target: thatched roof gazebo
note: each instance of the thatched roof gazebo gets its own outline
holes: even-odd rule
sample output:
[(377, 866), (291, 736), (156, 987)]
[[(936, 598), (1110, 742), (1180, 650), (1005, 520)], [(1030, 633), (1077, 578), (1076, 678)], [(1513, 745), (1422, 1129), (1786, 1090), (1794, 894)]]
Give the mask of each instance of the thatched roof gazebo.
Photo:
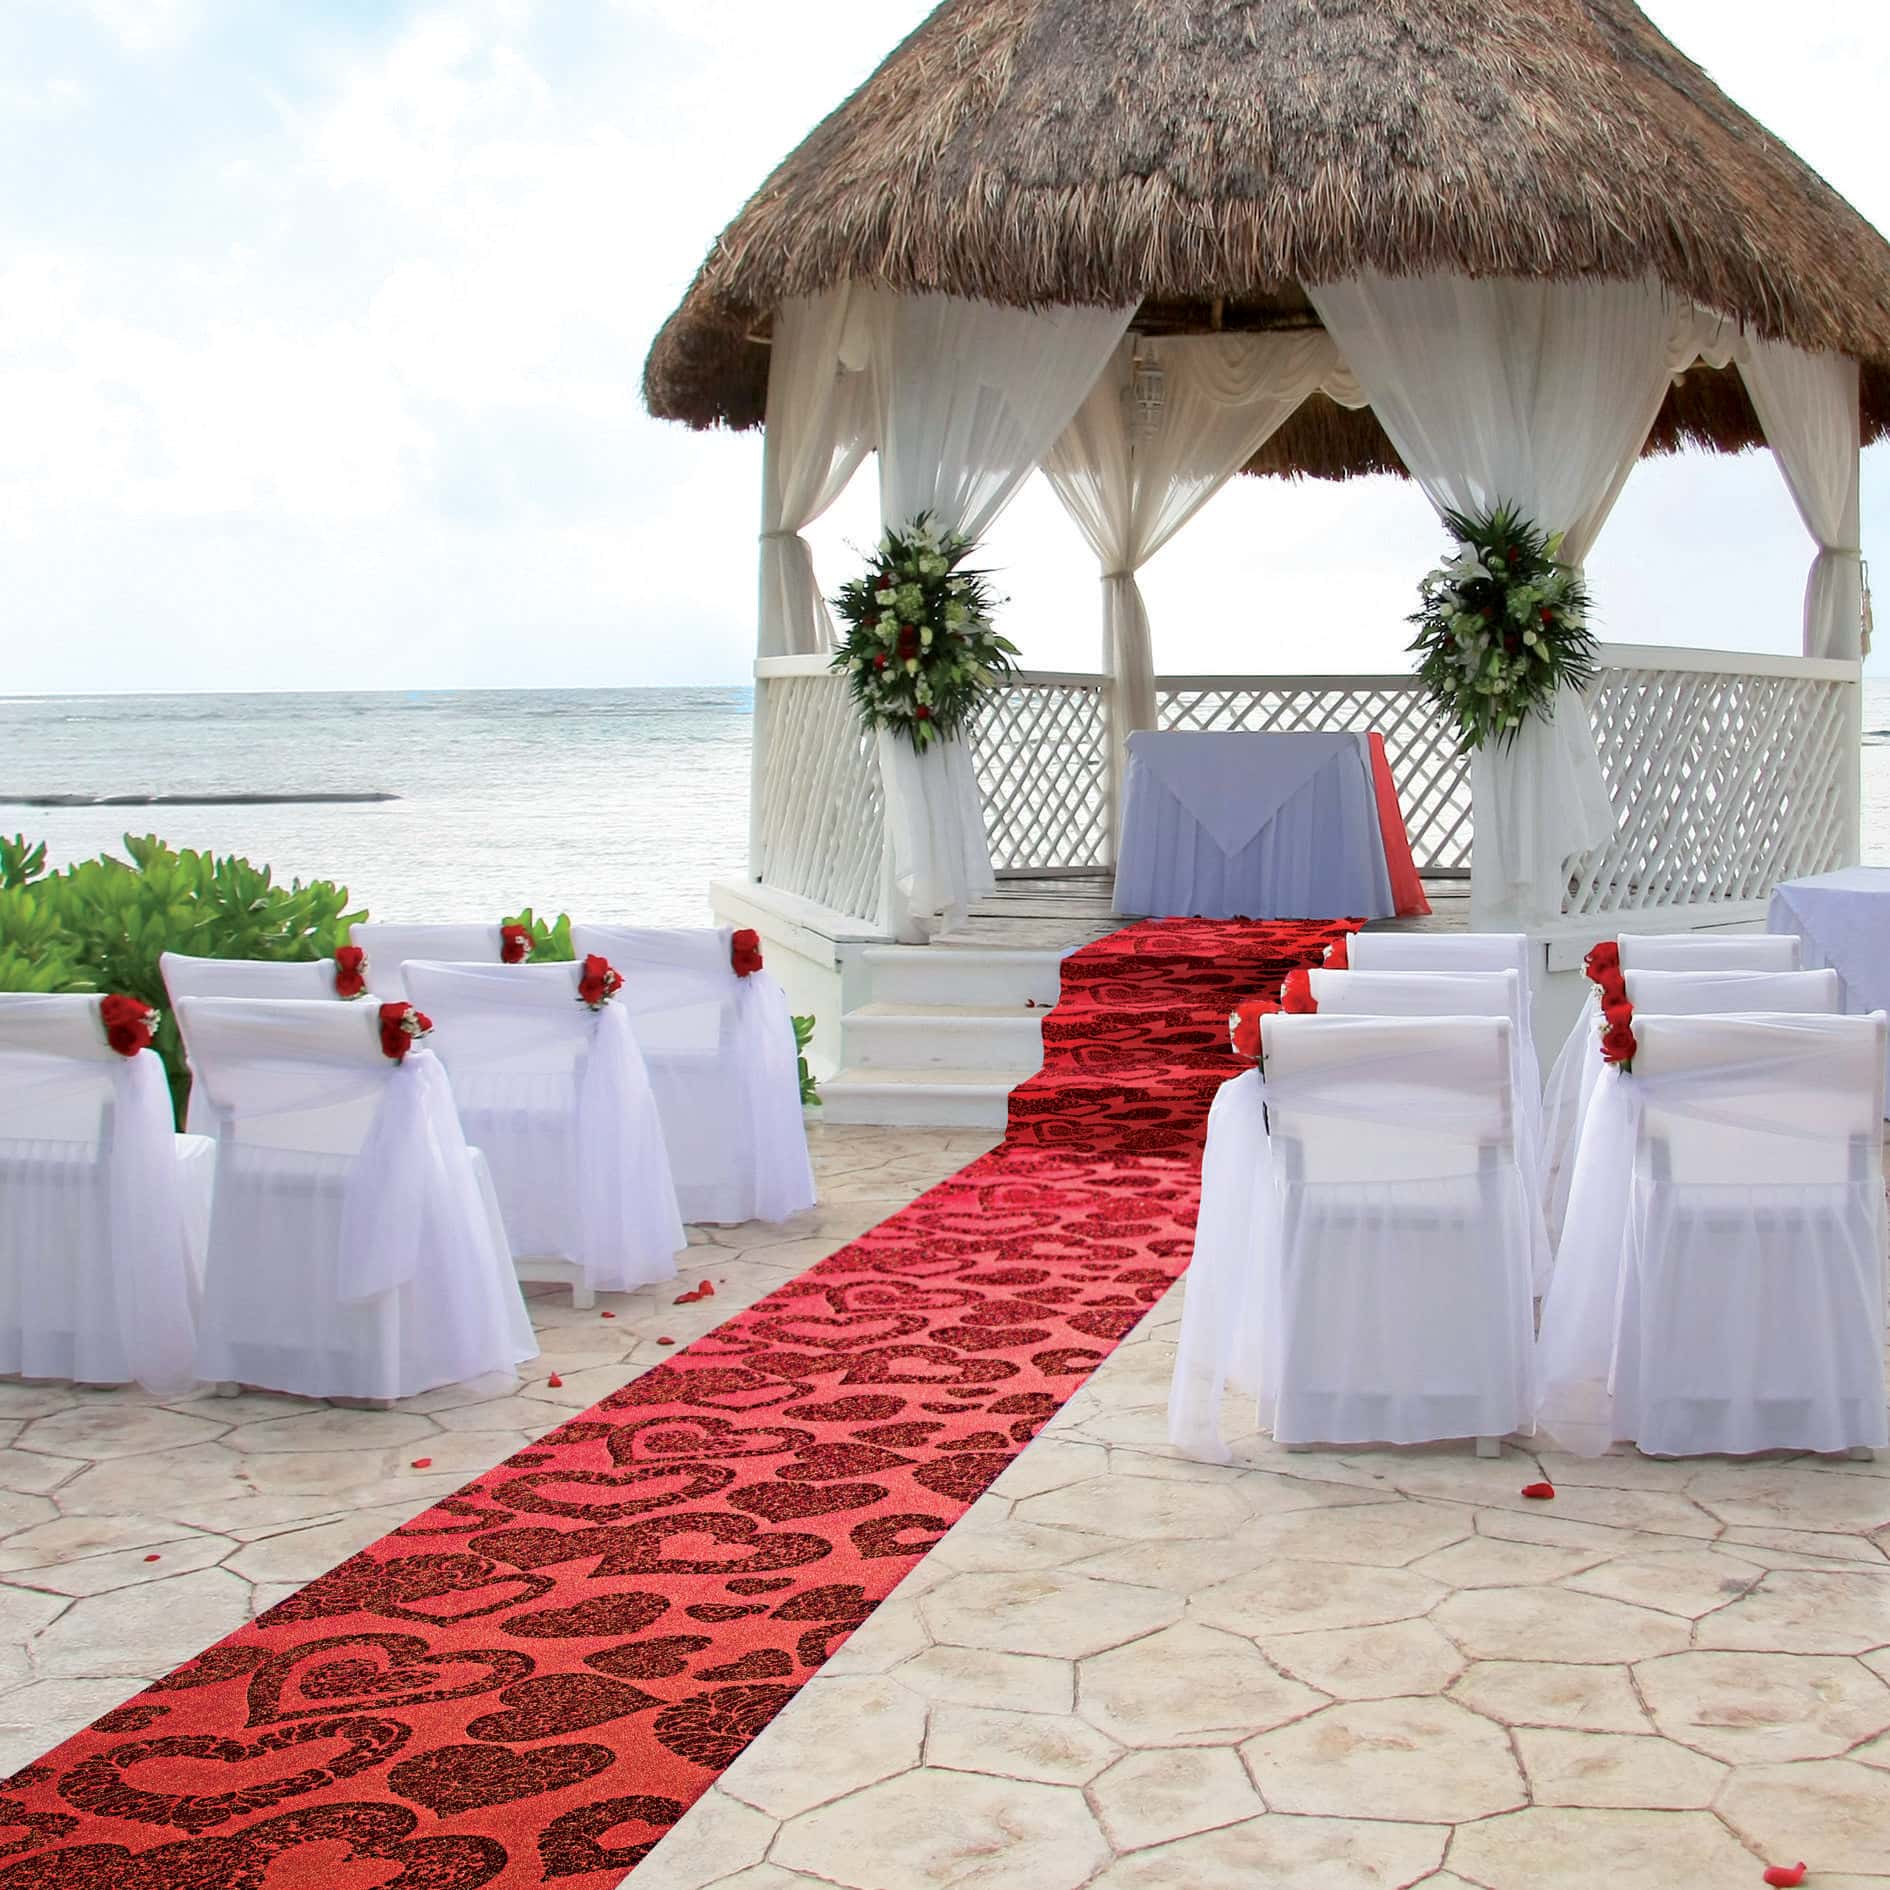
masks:
[[(697, 427), (767, 425), (760, 654), (818, 653), (832, 634), (800, 533), (876, 449), (887, 524), (927, 506), (947, 523), (981, 530), (1034, 468), (1043, 468), (1100, 557), (1114, 738), (1155, 721), (1157, 688), (1135, 570), (1232, 474), (1410, 474), (1439, 506), (1521, 505), (1583, 555), (1641, 453), (1771, 444), (1819, 549), (1806, 602), (1806, 658), (1855, 665), (1861, 636), (1858, 449), (1890, 431), (1890, 245), (1825, 183), (1738, 107), (1625, 0), (946, 0), (776, 170), (722, 235), (648, 357), (649, 411)], [(1517, 742), (1513, 764), (1477, 757), (1478, 922), (1535, 925), (1555, 919), (1616, 822), (1585, 715), (1573, 704)], [(981, 826), (968, 763), (904, 781), (884, 769), (900, 935), (961, 904), (968, 884), (917, 854), (956, 851), (952, 820)]]

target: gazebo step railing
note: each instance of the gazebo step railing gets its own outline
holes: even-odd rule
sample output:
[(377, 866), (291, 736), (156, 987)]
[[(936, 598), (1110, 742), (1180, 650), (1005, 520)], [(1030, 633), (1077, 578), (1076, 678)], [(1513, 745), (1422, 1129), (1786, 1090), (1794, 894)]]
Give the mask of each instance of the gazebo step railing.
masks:
[(873, 927), (879, 922), (884, 895), (884, 821), (882, 791), (875, 742), (862, 731), (843, 676), (832, 673), (824, 656), (763, 658), (756, 664), (751, 806), (750, 877), (762, 884)]
[[(1618, 913), (1749, 907), (1781, 879), (1828, 869), (1856, 857), (1860, 715), (1859, 664), (1608, 644), (1590, 709), (1618, 823), (1611, 842), (1576, 864), (1562, 911), (1571, 922)], [(820, 657), (788, 657), (758, 663), (751, 870), (756, 880), (870, 926), (880, 922), (885, 885), (883, 808), (874, 744), (860, 733), (845, 684)], [(1112, 684), (1097, 673), (1025, 671), (986, 709), (972, 742), (994, 867), (1011, 877), (1105, 873), (1113, 865), (1116, 823)], [(1172, 676), (1157, 680), (1158, 723), (1165, 729), (1373, 731), (1383, 735), (1419, 871), (1429, 876), (1466, 876), (1472, 853), (1471, 771), (1444, 722), (1408, 675), (1358, 676)]]

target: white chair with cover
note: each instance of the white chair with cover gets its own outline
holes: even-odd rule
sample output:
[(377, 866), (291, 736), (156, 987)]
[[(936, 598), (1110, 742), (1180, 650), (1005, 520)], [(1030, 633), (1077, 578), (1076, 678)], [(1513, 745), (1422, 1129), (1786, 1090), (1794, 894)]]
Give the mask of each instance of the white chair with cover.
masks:
[(578, 957), (594, 952), (608, 959), (626, 981), (618, 1001), (629, 1008), (655, 1091), (683, 1217), (693, 1223), (779, 1222), (814, 1204), (816, 1197), (799, 1091), (798, 1060), (788, 1002), (778, 983), (762, 969), (739, 976), (733, 964), (732, 932), (725, 928), (661, 930), (582, 924), (572, 929)]
[(1609, 1073), (1597, 1084), (1582, 1137), (1555, 1283), (1542, 1315), (1540, 1420), (1564, 1448), (1592, 1456), (1623, 1440), (1650, 1454), (1874, 1451), (1885, 1446), (1885, 1208), (1881, 1144), (1886, 1022), (1874, 1016), (1792, 1015), (1636, 1016), (1632, 1070)]
[(444, 1070), (422, 1045), (397, 1060), (386, 1053), (379, 1005), (188, 997), (179, 1003), (218, 1140), (217, 1177), (197, 1352), (202, 1377), (309, 1396), (391, 1400), (493, 1372), (511, 1372), (538, 1351), (507, 1249), (458, 1122)]
[[(1519, 1100), (1517, 1150), (1532, 1204), (1541, 1202), (1540, 1120), (1527, 1101), (1541, 1088), (1532, 1039), (1526, 1028), (1522, 976), (1517, 970), (1448, 973), (1315, 970), (1310, 973), (1310, 984), (1320, 1015), (1389, 1016), (1497, 1016), (1511, 1019), (1512, 1085)], [(1532, 1284), (1537, 1295), (1546, 1293), (1552, 1269), (1552, 1252), (1539, 1204), (1528, 1214)]]
[[(209, 958), (166, 952), (160, 956), (160, 971), (173, 1008), (185, 997), (216, 997), (311, 1001), (336, 1000), (334, 960), (286, 962)], [(196, 1134), (210, 1133), (206, 1106), (199, 1101), (194, 1083), (187, 1111), (187, 1129)], [(190, 1048), (187, 1038), (184, 1045), (187, 1062)]]
[(628, 1291), (677, 1276), (676, 1255), (687, 1245), (655, 1098), (622, 993), (595, 1010), (579, 999), (581, 963), (501, 965), (438, 964), (416, 959), (404, 969), (413, 1000), (434, 1022), (433, 1045), (448, 1073), (463, 1125), (488, 1165), (521, 1278), (569, 1281), (581, 1306), (597, 1291)]
[(1471, 973), (1514, 969), (1520, 977), (1524, 1028), (1530, 1027), (1532, 1016), (1532, 953), (1527, 935), (1502, 933), (1396, 933), (1368, 929), (1352, 935), (1347, 942), (1349, 967), (1354, 971), (1387, 972)]
[(1404, 1443), (1474, 1436), (1487, 1454), (1502, 1435), (1531, 1428), (1533, 1319), (1527, 1191), (1515, 1151), (1510, 1022), (1506, 1017), (1382, 1018), (1277, 1015), (1263, 1020), (1264, 1068), (1223, 1085), (1210, 1117), (1199, 1219), (1169, 1407), (1170, 1441), (1192, 1457), (1229, 1461), (1219, 1417), (1226, 1389), (1255, 1396), (1261, 1422), (1283, 1445)]
[[(1702, 1015), (1744, 1013), (1838, 1014), (1844, 1009), (1841, 982), (1833, 971), (1803, 972), (1783, 963), (1765, 964), (1767, 954), (1719, 953), (1711, 947), (1798, 942), (1743, 938), (1703, 942), (1697, 955), (1723, 961), (1652, 968), (1623, 961), (1622, 978), (1633, 1010), (1656, 1015)], [(1600, 1052), (1602, 1018), (1598, 992), (1593, 986), (1552, 1070), (1544, 1100), (1544, 1207), (1552, 1240), (1561, 1237), (1584, 1115), (1603, 1064)], [(1662, 950), (1654, 955), (1670, 964), (1680, 955)], [(1624, 939), (1623, 946), (1649, 943)], [(1653, 941), (1664, 948), (1673, 940)]]
[(404, 965), (414, 960), (492, 965), (501, 964), (504, 945), (502, 924), (462, 923), (414, 924), (363, 922), (350, 927), (350, 941), (365, 951), (368, 989), (383, 999), (414, 1001), (404, 982)]
[(108, 1044), (98, 997), (83, 995), (0, 994), (0, 1373), (89, 1384), (140, 1383), (156, 1393), (176, 1394), (192, 1386), (197, 1282), (207, 1224), (214, 1151), (204, 1139), (176, 1135), (165, 1069), (153, 1049), (122, 1056)]

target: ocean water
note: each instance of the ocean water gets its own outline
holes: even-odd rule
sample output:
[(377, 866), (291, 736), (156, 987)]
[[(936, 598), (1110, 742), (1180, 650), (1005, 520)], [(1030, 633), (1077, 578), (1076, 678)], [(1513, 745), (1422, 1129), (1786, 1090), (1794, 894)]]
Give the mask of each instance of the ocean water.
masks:
[[(388, 921), (496, 919), (525, 907), (605, 922), (707, 924), (709, 879), (740, 868), (747, 855), (751, 691), (746, 687), (561, 691), (0, 698), (0, 830), (44, 837), (57, 863), (119, 847), (126, 830), (270, 864), (278, 878), (328, 878), (347, 885), (355, 904)], [(334, 794), (390, 793), (386, 802), (40, 808), (18, 804), (21, 796)]]
[[(58, 863), (118, 847), (126, 830), (270, 863), (280, 877), (335, 878), (378, 917), (394, 920), (498, 918), (528, 904), (539, 912), (679, 926), (706, 922), (708, 880), (740, 868), (747, 852), (750, 689), (703, 688), (625, 690), (0, 698), (0, 830), (44, 837)], [(1871, 681), (1865, 690), (1864, 859), (1890, 866), (1890, 681)], [(32, 807), (21, 796), (302, 795), (336, 793), (395, 795), (383, 802)]]

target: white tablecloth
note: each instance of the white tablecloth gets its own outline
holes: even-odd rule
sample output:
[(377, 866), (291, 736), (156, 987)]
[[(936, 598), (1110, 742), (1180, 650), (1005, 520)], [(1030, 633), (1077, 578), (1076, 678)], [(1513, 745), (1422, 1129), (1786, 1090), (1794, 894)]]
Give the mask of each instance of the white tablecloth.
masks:
[(1858, 866), (1778, 884), (1769, 907), (1768, 931), (1799, 935), (1803, 942), (1803, 963), (1806, 969), (1834, 968), (1840, 976), (1847, 1013), (1861, 1014), (1890, 1009), (1890, 867)]
[(1368, 736), (1359, 734), (1138, 731), (1130, 735), (1115, 896), (1116, 910), (1130, 915), (1278, 918), (1390, 917), (1395, 909), (1372, 779)]

